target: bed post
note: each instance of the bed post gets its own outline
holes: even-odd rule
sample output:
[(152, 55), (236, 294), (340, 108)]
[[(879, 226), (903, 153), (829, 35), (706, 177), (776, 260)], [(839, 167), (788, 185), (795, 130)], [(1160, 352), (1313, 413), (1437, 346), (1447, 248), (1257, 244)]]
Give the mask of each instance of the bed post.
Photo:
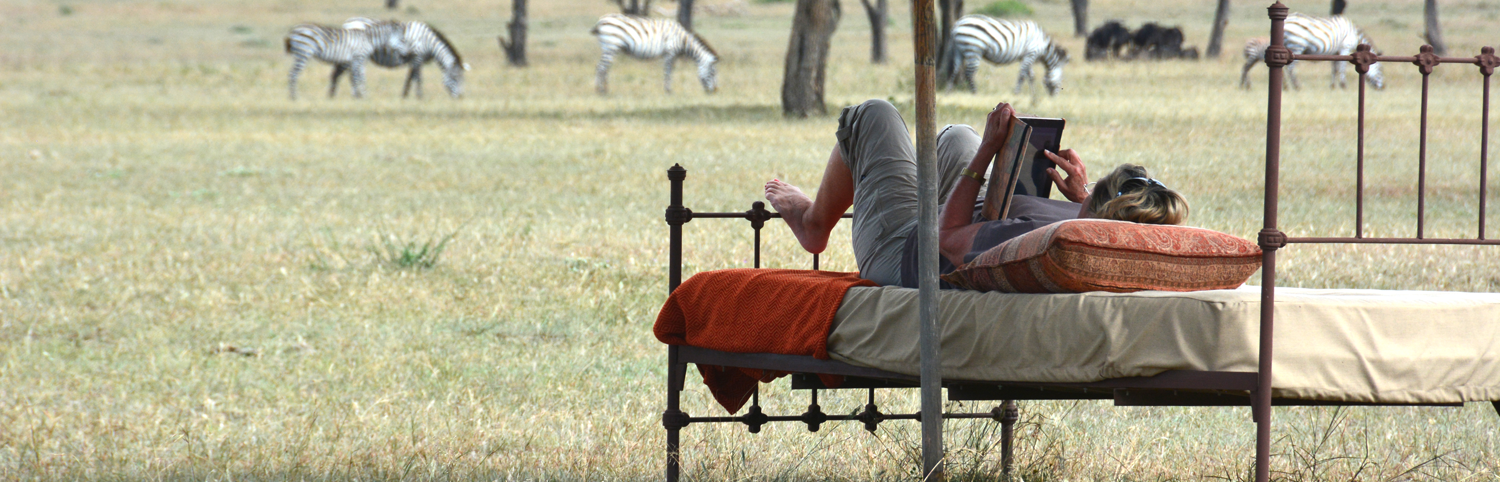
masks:
[(1265, 178), (1264, 225), (1258, 236), (1259, 245), (1263, 251), (1261, 308), (1260, 315), (1258, 383), (1252, 399), (1252, 413), (1256, 428), (1255, 482), (1268, 482), (1272, 407), (1274, 316), (1274, 295), (1276, 279), (1276, 250), (1286, 245), (1286, 235), (1278, 230), (1277, 222), (1279, 183), (1279, 155), (1283, 70), (1292, 60), (1291, 51), (1285, 46), (1284, 22), (1290, 10), (1279, 1), (1268, 7), (1268, 15), (1271, 20), (1271, 44), (1266, 50), (1265, 59), (1269, 72)]
[[(688, 424), (688, 415), (680, 410), (680, 401), (686, 367), (680, 360), (680, 348), (676, 345), (668, 345), (667, 407), (662, 416), (662, 423), (667, 432), (667, 463), (665, 477), (668, 482), (676, 482), (680, 474), (680, 430)], [(692, 215), (691, 211), (682, 205), (682, 188), (686, 175), (686, 170), (677, 164), (667, 170), (670, 183), (670, 205), (666, 208), (665, 219), (670, 228), (669, 265), (669, 294), (681, 284), (681, 262), (682, 242), (681, 225), (691, 221)]]

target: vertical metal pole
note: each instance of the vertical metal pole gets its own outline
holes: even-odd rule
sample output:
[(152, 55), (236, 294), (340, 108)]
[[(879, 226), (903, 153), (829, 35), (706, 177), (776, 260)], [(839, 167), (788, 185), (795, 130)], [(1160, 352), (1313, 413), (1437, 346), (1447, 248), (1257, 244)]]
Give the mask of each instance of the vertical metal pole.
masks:
[(1365, 181), (1364, 180), (1364, 139), (1365, 129), (1366, 73), (1360, 72), (1359, 82), (1358, 130), (1357, 153), (1356, 229), (1355, 238), (1362, 238), (1363, 230), (1363, 206)]
[(1289, 9), (1278, 1), (1268, 8), (1268, 15), (1271, 20), (1271, 42), (1266, 55), (1269, 73), (1264, 214), (1264, 225), (1259, 237), (1263, 252), (1263, 276), (1260, 316), (1258, 383), (1252, 402), (1256, 431), (1255, 482), (1268, 482), (1270, 446), (1274, 318), (1274, 302), (1276, 263), (1276, 250), (1285, 243), (1285, 237), (1277, 228), (1279, 184), (1279, 155), (1283, 69), (1291, 60), (1290, 51), (1285, 47), (1284, 20), (1289, 16)]
[(759, 227), (753, 228), (754, 234), (754, 263), (753, 267), (758, 270), (761, 266), (761, 231)]
[(942, 384), (940, 344), (941, 332), (937, 317), (938, 224), (935, 103), (936, 65), (936, 38), (933, 17), (933, 0), (913, 0), (914, 55), (919, 214), (918, 219), (918, 263), (921, 366), (920, 370), (923, 473), (927, 481), (945, 481), (943, 439)]
[(1485, 72), (1484, 79), (1482, 114), (1482, 129), (1480, 159), (1480, 175), (1478, 239), (1486, 239), (1486, 227), (1487, 169), (1488, 123), (1490, 99), (1490, 74)]
[(1424, 237), (1426, 159), (1428, 112), (1429, 74), (1424, 70), (1422, 84), (1421, 111), (1419, 151), (1418, 203), (1417, 224), (1416, 238), (1420, 239)]
[[(668, 384), (667, 408), (663, 415), (663, 424), (667, 431), (667, 464), (665, 477), (668, 482), (676, 482), (680, 475), (680, 419), (685, 418), (680, 409), (680, 397), (684, 373), (677, 345), (668, 345)], [(682, 203), (682, 188), (686, 175), (686, 170), (679, 165), (675, 165), (667, 171), (671, 183), (670, 196), (670, 203), (667, 209), (667, 221), (670, 227), (669, 266), (669, 294), (681, 284), (681, 267), (682, 235), (681, 224), (686, 221), (680, 217), (686, 210)]]
[(1013, 468), (1014, 443), (1013, 445), (1015, 423), (1019, 420), (1019, 409), (1014, 400), (1004, 400), (1001, 406), (1002, 444), (1002, 475), (1008, 481)]

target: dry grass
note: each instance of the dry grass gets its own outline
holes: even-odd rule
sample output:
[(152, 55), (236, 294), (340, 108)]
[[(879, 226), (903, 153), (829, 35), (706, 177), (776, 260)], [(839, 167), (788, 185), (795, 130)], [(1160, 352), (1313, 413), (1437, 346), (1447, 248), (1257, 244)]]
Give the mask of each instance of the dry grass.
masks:
[[(680, 67), (675, 96), (661, 93), (659, 63), (622, 62), (612, 74), (612, 96), (592, 94), (596, 47), (585, 31), (609, 6), (601, 0), (532, 2), (531, 68), (507, 68), (494, 40), (509, 13), (497, 3), (405, 3), (456, 41), (471, 65), (465, 100), (447, 100), (430, 70), (426, 101), (400, 101), (397, 72), (372, 72), (369, 100), (322, 99), (327, 67), (308, 69), (299, 103), (286, 100), (281, 34), (294, 22), (389, 16), (376, 2), (121, 2), (17, 0), (0, 5), (0, 310), (0, 479), (174, 480), (179, 479), (650, 479), (660, 474), (663, 350), (648, 332), (665, 291), (664, 169), (676, 162), (689, 168), (688, 203), (698, 210), (744, 210), (768, 176), (814, 184), (832, 140), (833, 119), (782, 120), (777, 92), (790, 4), (747, 2), (741, 16), (699, 17), (699, 28), (723, 54), (719, 95), (706, 96)], [(1015, 67), (983, 69), (980, 94), (941, 95), (940, 122), (977, 122), (995, 101), (1010, 100), (1026, 112), (1070, 118), (1068, 138), (1097, 167), (1124, 161), (1147, 163), (1194, 202), (1192, 223), (1250, 237), (1259, 229), (1265, 88), (1237, 91), (1239, 59), (1171, 64), (1070, 64), (1061, 96), (1010, 95)], [(1243, 479), (1254, 430), (1245, 409), (1116, 409), (1104, 403), (1026, 403), (1020, 462), (1031, 480)], [(1499, 476), (1497, 420), (1488, 406), (1458, 409), (1278, 409), (1275, 465), (1284, 480), (1493, 480)], [(700, 479), (896, 479), (913, 477), (916, 424), (888, 423), (874, 437), (851, 424), (826, 426), (816, 437), (784, 424), (752, 438), (735, 426), (692, 426), (685, 432), (687, 475)], [(1352, 158), (1352, 92), (1328, 93), (1322, 69), (1305, 69), (1306, 90), (1288, 96), (1284, 229), (1302, 235), (1319, 226), (1352, 231), (1352, 182), (1339, 177)], [(1500, 260), (1477, 249), (1298, 247), (1285, 255), (1285, 285), (1495, 291)], [(1429, 234), (1471, 237), (1477, 194), (1477, 81), (1468, 68), (1448, 68), (1435, 78), (1433, 137), (1453, 145), (1433, 146)], [(1408, 235), (1414, 222), (1415, 73), (1388, 68), (1389, 90), (1373, 95), (1369, 234)], [(867, 64), (867, 29), (855, 3), (846, 2), (828, 89), (832, 107), (878, 96), (910, 110), (910, 36), (905, 5), (896, 1), (890, 65)], [(1351, 11), (1388, 52), (1415, 52), (1421, 5), (1394, 1), (1356, 4)], [(706, 221), (687, 226), (691, 270), (748, 265), (747, 232)], [(1170, 1), (1096, 4), (1093, 18), (1179, 22), (1200, 47), (1213, 6)], [(993, 476), (996, 461), (991, 424), (950, 422), (954, 466), (965, 477)], [(1490, 41), (1500, 3), (1444, 3), (1449, 41), (1462, 53)], [(400, 269), (382, 261), (382, 242), (433, 244), (456, 232), (431, 269)], [(1261, 7), (1237, 4), (1228, 45), (1265, 30)], [(804, 264), (782, 227), (770, 228), (773, 265)], [(1037, 1), (1037, 17), (1053, 32), (1067, 33), (1066, 1)], [(800, 399), (778, 383), (767, 388), (767, 411), (801, 413)], [(856, 410), (863, 394), (833, 394), (821, 399), (829, 412)], [(695, 415), (717, 411), (703, 390), (691, 386), (685, 405)], [(915, 393), (882, 394), (883, 410), (913, 410)], [(854, 269), (847, 247), (839, 246), (824, 261), (832, 269)], [(1079, 56), (1081, 40), (1061, 39)]]

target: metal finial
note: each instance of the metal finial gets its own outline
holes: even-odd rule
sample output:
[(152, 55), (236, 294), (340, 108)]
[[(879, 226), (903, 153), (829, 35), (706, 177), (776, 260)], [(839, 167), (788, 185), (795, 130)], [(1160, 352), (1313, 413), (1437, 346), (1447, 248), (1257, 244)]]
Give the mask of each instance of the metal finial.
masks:
[(1285, 20), (1289, 15), (1289, 8), (1278, 1), (1268, 7), (1268, 14), (1271, 19), (1276, 20)]

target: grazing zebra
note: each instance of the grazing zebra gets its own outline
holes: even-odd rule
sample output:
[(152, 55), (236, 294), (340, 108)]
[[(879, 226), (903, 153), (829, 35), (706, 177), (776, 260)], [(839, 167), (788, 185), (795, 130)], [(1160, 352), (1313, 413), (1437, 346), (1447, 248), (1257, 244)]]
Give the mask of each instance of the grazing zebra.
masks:
[(973, 78), (981, 57), (992, 63), (1002, 65), (1017, 61), (1021, 63), (1015, 92), (1019, 93), (1023, 84), (1029, 80), (1034, 84), (1035, 80), (1031, 70), (1033, 64), (1040, 59), (1047, 70), (1043, 82), (1050, 94), (1056, 94), (1062, 78), (1062, 68), (1069, 60), (1066, 50), (1055, 43), (1035, 22), (999, 20), (981, 15), (967, 15), (958, 20), (953, 27), (953, 40), (950, 58), (956, 73), (962, 65), (963, 78), (972, 93), (976, 90)]
[[(366, 29), (376, 38), (393, 38), (398, 40), (377, 46), (369, 60), (378, 65), (389, 68), (410, 67), (403, 91), (403, 97), (409, 96), (414, 82), (418, 99), (422, 97), (421, 66), (435, 59), (444, 73), (444, 85), (453, 98), (461, 97), (463, 72), (469, 70), (468, 64), (464, 63), (452, 44), (442, 33), (422, 22), (378, 21), (366, 18), (356, 17), (346, 21), (343, 26), (347, 29)], [(334, 85), (340, 72), (336, 71), (334, 77)]]
[(1246, 62), (1242, 70), (1242, 76), (1240, 82), (1240, 86), (1245, 89), (1251, 88), (1251, 83), (1249, 79), (1248, 74), (1255, 64), (1263, 61), (1266, 49), (1270, 44), (1269, 39), (1263, 38), (1251, 38), (1246, 41), (1243, 54), (1246, 60)]
[[(304, 24), (293, 27), (284, 40), (286, 52), (295, 57), (289, 76), (289, 94), (292, 99), (296, 99), (296, 81), (310, 57), (335, 65), (334, 80), (346, 70), (350, 72), (354, 98), (362, 97), (364, 89), (364, 64), (372, 55), (378, 42), (388, 48), (403, 49), (399, 38), (378, 39), (365, 30), (340, 28), (311, 24)], [(330, 98), (335, 92), (330, 89)]]
[[(1361, 43), (1371, 45), (1373, 53), (1379, 54), (1374, 45), (1354, 24), (1341, 15), (1325, 18), (1307, 16), (1299, 13), (1293, 13), (1285, 21), (1285, 46), (1294, 54), (1325, 55), (1351, 55)], [(1249, 88), (1248, 73), (1255, 64), (1264, 59), (1264, 52), (1269, 42), (1253, 38), (1246, 46), (1245, 55), (1247, 59), (1242, 71), (1241, 87)], [(1346, 88), (1345, 73), (1348, 62), (1331, 62), (1333, 71), (1329, 87)], [(1366, 81), (1376, 89), (1383, 89), (1383, 79), (1380, 63), (1373, 63), (1366, 75)], [(1287, 76), (1293, 88), (1301, 88), (1294, 72), (1295, 62), (1286, 67)], [(1262, 42), (1266, 45), (1251, 45)]]
[(698, 76), (705, 90), (711, 93), (716, 91), (716, 64), (719, 57), (709, 44), (697, 34), (686, 29), (675, 21), (614, 14), (602, 16), (590, 32), (598, 38), (602, 52), (596, 71), (596, 90), (602, 94), (607, 93), (607, 74), (615, 55), (622, 51), (630, 56), (642, 59), (664, 58), (666, 92), (672, 93), (672, 71), (677, 56), (686, 55), (698, 63)]

